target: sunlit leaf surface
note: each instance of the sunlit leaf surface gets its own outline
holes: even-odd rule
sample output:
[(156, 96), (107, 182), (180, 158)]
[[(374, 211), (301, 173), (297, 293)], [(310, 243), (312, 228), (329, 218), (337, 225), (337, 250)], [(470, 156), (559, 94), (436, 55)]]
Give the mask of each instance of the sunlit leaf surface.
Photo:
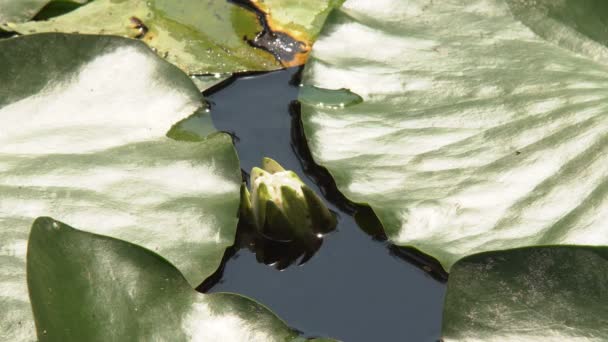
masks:
[[(220, 263), (225, 249), (233, 243), (236, 228), (241, 178), (238, 160), (229, 136), (215, 132), (208, 114), (203, 111), (203, 98), (188, 76), (158, 57), (143, 43), (119, 37), (42, 34), (0, 40), (0, 168), (0, 305), (0, 331), (11, 341), (27, 340), (34, 330), (25, 280), (25, 255), (29, 230), (34, 219), (39, 216), (50, 215), (76, 226), (143, 246), (157, 253), (174, 265), (194, 288), (215, 271)], [(198, 116), (200, 138), (195, 142), (176, 141), (165, 136), (173, 124), (194, 114)]]
[[(162, 0), (97, 0), (67, 14), (45, 21), (3, 25), (5, 29), (24, 34), (43, 32), (56, 32), (118, 35), (141, 40), (156, 50), (158, 54), (190, 74), (226, 73), (253, 70), (274, 70), (282, 67), (302, 64), (308, 55), (312, 41), (322, 26), (328, 14), (341, 1), (331, 0), (301, 1), (285, 3), (265, 2), (263, 9), (246, 8), (224, 0), (204, 0), (184, 1)], [(277, 19), (272, 18), (276, 11)]]
[(0, 25), (11, 23), (18, 23), (28, 21), (38, 14), (43, 8), (49, 4), (62, 5), (65, 7), (76, 7), (85, 3), (90, 0), (0, 0)]
[(316, 44), (304, 76), (304, 83), (327, 89), (348, 88), (363, 98), (364, 103), (348, 106), (337, 101), (305, 99), (302, 111), (305, 130), (314, 158), (333, 174), (340, 189), (351, 200), (370, 204), (381, 220), (392, 243), (415, 247), (436, 258), (448, 269), (456, 260), (473, 253), (542, 244), (606, 245), (608, 240), (608, 66), (606, 39), (608, 30), (606, 5), (600, 1), (408, 0), (349, 0), (330, 20)]
[(29, 20), (37, 14), (50, 0), (0, 0), (0, 25), (9, 22), (20, 22)]
[(582, 247), (538, 247), (486, 253), (471, 256), (457, 262), (452, 268), (449, 280), (443, 323), (444, 342), (464, 341), (471, 342), (518, 342), (605, 341), (608, 334), (608, 286), (608, 248)]
[(306, 340), (290, 329), (267, 309), (254, 301), (239, 295), (218, 293), (203, 295), (193, 290), (178, 270), (161, 257), (153, 252), (120, 240), (79, 231), (50, 218), (39, 218), (33, 225), (29, 240), (27, 264), (29, 288), (39, 341), (215, 341), (282, 342)]

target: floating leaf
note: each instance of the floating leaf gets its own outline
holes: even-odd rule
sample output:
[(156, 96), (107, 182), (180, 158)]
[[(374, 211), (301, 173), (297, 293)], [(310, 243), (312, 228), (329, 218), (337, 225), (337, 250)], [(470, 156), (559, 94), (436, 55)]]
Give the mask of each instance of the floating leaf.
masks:
[(443, 323), (443, 333), (445, 342), (468, 341), (498, 342), (533, 341), (559, 342), (564, 341), (604, 341), (608, 333), (606, 321), (608, 313), (608, 248), (558, 247), (537, 247), (479, 254), (467, 257), (454, 264), (449, 280)]
[[(271, 42), (276, 42), (281, 40), (281, 35), (285, 34), (290, 37), (295, 41), (290, 46), (286, 46), (288, 50), (287, 59), (282, 58), (282, 53), (274, 54), (278, 59), (282, 61), (284, 66), (297, 66), (305, 63), (311, 50), (312, 46), (318, 35), (327, 17), (333, 9), (340, 7), (344, 0), (309, 0), (304, 3), (300, 0), (251, 0), (251, 4), (261, 12), (264, 13), (265, 21), (268, 31), (275, 33), (269, 37)], [(264, 32), (257, 37), (257, 41), (264, 40)], [(300, 49), (292, 56), (293, 49)], [(253, 40), (254, 46), (256, 45), (256, 40)]]
[(223, 293), (201, 294), (193, 290), (178, 270), (161, 257), (151, 251), (126, 242), (77, 230), (50, 218), (39, 218), (34, 223), (29, 240), (27, 262), (29, 288), (39, 341), (256, 341), (263, 342), (306, 341), (293, 330), (289, 328), (266, 308), (250, 299), (234, 294)]
[(298, 40), (310, 43), (314, 41), (320, 32), (327, 17), (332, 10), (341, 6), (344, 0), (311, 0), (303, 4), (301, 0), (251, 0), (251, 3), (260, 10), (268, 15), (268, 24), (273, 31), (288, 32)]
[[(380, 218), (391, 241), (399, 245), (413, 246), (439, 260), (447, 270), (461, 257), (479, 252), (545, 244), (607, 245), (608, 241), (608, 152), (608, 60), (603, 39), (606, 35), (608, 13), (601, 1), (553, 1), (550, 11), (537, 10), (522, 23), (518, 20), (530, 6), (549, 7), (549, 1), (460, 0), (456, 1), (402, 0), (350, 0), (331, 18), (315, 48), (304, 74), (304, 83), (327, 89), (348, 88), (363, 98), (363, 103), (343, 108), (302, 104), (303, 123), (314, 158), (332, 173), (341, 191), (353, 201), (369, 204)], [(578, 13), (594, 13), (593, 25), (583, 25)]]
[(231, 74), (217, 74), (213, 75), (197, 75), (191, 77), (193, 81), (200, 91), (203, 91), (208, 89), (223, 82), (233, 75)]
[(565, 48), (570, 49), (574, 52), (586, 55), (590, 58), (600, 61), (608, 58), (606, 51), (606, 45), (608, 45), (608, 2), (600, 0), (568, 0), (564, 1), (544, 0), (527, 1), (517, 0), (506, 0), (507, 3), (516, 17), (538, 35)]
[(39, 13), (44, 8), (48, 5), (56, 7), (67, 7), (74, 8), (81, 5), (88, 0), (0, 0), (0, 24), (25, 22), (31, 19)]
[(34, 17), (50, 0), (0, 0), (0, 24), (11, 22), (21, 22), (26, 21)]
[(39, 11), (33, 19), (37, 21), (43, 20), (47, 20), (54, 17), (66, 14), (78, 8), (83, 5), (92, 0), (54, 0), (49, 2), (46, 6)]
[[(281, 28), (286, 31), (274, 32), (267, 23), (271, 14), (253, 11), (225, 0), (202, 0), (177, 2), (170, 0), (97, 0), (67, 14), (47, 21), (5, 25), (5, 29), (25, 34), (41, 32), (58, 32), (119, 35), (142, 40), (164, 57), (190, 74), (227, 73), (252, 70), (272, 70), (287, 66), (303, 64), (315, 37), (330, 10), (339, 5), (336, 0), (297, 1), (286, 5), (276, 4), (281, 9), (276, 12), (281, 15)], [(297, 35), (292, 38), (291, 29)], [(264, 8), (270, 13), (272, 8)]]
[(364, 100), (359, 96), (351, 92), (347, 89), (323, 89), (308, 85), (304, 85), (300, 87), (299, 96), (299, 101), (306, 104), (315, 106), (326, 107), (337, 107), (337, 108), (354, 105), (361, 103)]
[[(0, 329), (10, 341), (25, 340), (34, 331), (25, 283), (25, 254), (29, 228), (35, 217), (51, 215), (71, 224), (88, 228), (94, 232), (138, 244), (158, 253), (178, 268), (194, 288), (216, 270), (227, 247), (233, 244), (236, 228), (241, 178), (238, 160), (229, 135), (216, 133), (197, 142), (175, 141), (165, 136), (171, 125), (192, 115), (200, 115), (205, 104), (197, 88), (185, 73), (159, 58), (143, 43), (119, 37), (54, 34), (42, 34), (8, 39), (0, 41), (0, 160), (0, 266)], [(210, 120), (205, 120), (207, 133), (214, 131)]]

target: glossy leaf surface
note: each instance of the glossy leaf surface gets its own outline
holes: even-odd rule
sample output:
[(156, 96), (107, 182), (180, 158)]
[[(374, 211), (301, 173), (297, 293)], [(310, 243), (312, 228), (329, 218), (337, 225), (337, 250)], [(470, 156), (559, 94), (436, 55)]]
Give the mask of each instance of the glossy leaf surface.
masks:
[(301, 51), (295, 55), (293, 59), (284, 64), (287, 66), (293, 66), (305, 63), (313, 44), (324, 24), (328, 15), (336, 8), (340, 7), (344, 0), (309, 0), (305, 2), (298, 0), (251, 0), (251, 3), (258, 9), (266, 14), (266, 22), (269, 29), (277, 34), (286, 33), (302, 44), (300, 47)]
[(608, 331), (607, 319), (608, 310), (608, 248), (576, 247), (537, 247), (479, 254), (458, 261), (452, 268), (448, 284), (443, 325), (444, 341), (482, 341), (486, 342), (543, 341), (553, 342), (564, 341), (605, 341)]
[(201, 0), (176, 2), (171, 0), (97, 0), (68, 14), (45, 21), (5, 25), (5, 29), (25, 34), (41, 32), (56, 32), (118, 35), (142, 40), (156, 50), (158, 54), (190, 74), (226, 73), (253, 70), (272, 70), (303, 63), (308, 55), (311, 40), (320, 29), (329, 11), (339, 4), (334, 1), (322, 0), (310, 2), (294, 2), (287, 4), (275, 4), (282, 9), (277, 13), (291, 13), (285, 18), (279, 19), (282, 34), (265, 34), (258, 36), (267, 29), (265, 22), (273, 13), (271, 8), (266, 9), (268, 13), (258, 13), (224, 0)]
[[(304, 127), (315, 160), (330, 170), (342, 192), (351, 200), (370, 204), (381, 220), (391, 241), (400, 245), (413, 246), (439, 260), (447, 270), (461, 257), (479, 252), (545, 244), (607, 245), (608, 238), (608, 103), (605, 89), (608, 85), (607, 49), (602, 40), (607, 27), (601, 19), (583, 28), (579, 14), (607, 15), (599, 1), (547, 1), (457, 0), (451, 1), (349, 0), (330, 21), (315, 46), (313, 56), (305, 71), (303, 83), (326, 89), (348, 88), (363, 98), (363, 104), (326, 107), (322, 102), (337, 102), (343, 95), (334, 100), (316, 101), (306, 97), (302, 108)], [(542, 3), (552, 11), (536, 11), (533, 22), (521, 16)], [(543, 25), (551, 25), (551, 32), (543, 31)]]
[(49, 218), (38, 218), (33, 226), (29, 241), (27, 262), (29, 287), (39, 340), (46, 341), (236, 341), (266, 342), (304, 341), (266, 308), (247, 298), (235, 294), (219, 293), (204, 295), (193, 290), (178, 270), (161, 257), (151, 251), (126, 242), (77, 230)]
[(218, 268), (225, 249), (233, 243), (236, 228), (241, 178), (238, 160), (229, 135), (216, 133), (195, 142), (176, 141), (164, 136), (173, 124), (194, 114), (201, 116), (199, 122), (207, 133), (215, 132), (207, 113), (199, 111), (204, 105), (202, 96), (186, 74), (158, 57), (142, 43), (120, 37), (44, 34), (0, 40), (0, 123), (0, 193), (0, 266), (0, 330), (8, 334), (7, 340), (26, 340), (33, 329), (25, 281), (25, 254), (29, 229), (36, 216), (51, 215), (71, 224), (92, 229), (95, 233), (107, 235), (143, 246), (161, 255), (178, 268), (194, 288)]
[(16, 23), (28, 21), (38, 14), (44, 7), (51, 3), (78, 6), (87, 2), (89, 0), (0, 0), (0, 25), (8, 23)]
[(0, 25), (9, 22), (19, 22), (26, 21), (34, 17), (50, 0), (0, 0)]
[(269, 24), (274, 31), (291, 32), (296, 38), (312, 42), (317, 37), (325, 21), (327, 16), (334, 8), (338, 8), (345, 0), (313, 0), (307, 1), (305, 5), (299, 0), (250, 0), (254, 5), (264, 12), (268, 14)]

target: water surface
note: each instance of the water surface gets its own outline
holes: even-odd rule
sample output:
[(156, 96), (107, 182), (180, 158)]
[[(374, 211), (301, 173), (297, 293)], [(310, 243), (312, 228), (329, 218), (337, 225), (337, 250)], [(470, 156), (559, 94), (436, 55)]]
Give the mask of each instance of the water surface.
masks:
[[(445, 288), (445, 277), (430, 260), (408, 249), (398, 248), (383, 241), (382, 234), (377, 232), (374, 217), (361, 214), (370, 211), (347, 202), (337, 191), (330, 177), (310, 160), (305, 142), (302, 138), (297, 106), (292, 105), (298, 94), (298, 67), (269, 73), (242, 75), (230, 79), (204, 93), (210, 103), (213, 120), (216, 127), (233, 135), (243, 170), (249, 172), (253, 166), (259, 166), (262, 157), (267, 156), (276, 160), (286, 168), (294, 171), (313, 189), (324, 196), (329, 208), (339, 215), (337, 230), (323, 237), (323, 243), (310, 260), (298, 266), (296, 261), (290, 259), (279, 266), (285, 267), (289, 260), (295, 262), (282, 270), (260, 263), (258, 259), (277, 259), (276, 255), (256, 255), (255, 249), (246, 247), (252, 242), (250, 231), (240, 226), (237, 246), (227, 252), (224, 267), (198, 289), (208, 292), (234, 292), (251, 297), (270, 308), (289, 325), (309, 336), (326, 336), (350, 342), (366, 341), (437, 341), (440, 336), (441, 317)], [(353, 216), (358, 210), (367, 223), (368, 234), (358, 226)], [(281, 255), (282, 251), (276, 250), (274, 254)]]

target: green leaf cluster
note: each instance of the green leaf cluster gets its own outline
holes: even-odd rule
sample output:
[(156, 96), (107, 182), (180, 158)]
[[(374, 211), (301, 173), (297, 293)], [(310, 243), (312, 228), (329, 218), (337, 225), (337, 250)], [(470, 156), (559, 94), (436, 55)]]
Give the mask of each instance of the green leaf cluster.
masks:
[[(0, 13), (5, 9), (8, 14), (0, 17), (0, 28), (22, 34), (49, 32), (114, 35), (122, 36), (143, 41), (161, 56), (191, 75), (206, 74), (221, 74), (248, 71), (277, 70), (283, 67), (304, 64), (313, 42), (329, 13), (340, 5), (341, 1), (319, 0), (302, 2), (268, 1), (254, 2), (252, 10), (224, 0), (205, 0), (183, 1), (161, 0), (96, 0), (67, 13), (41, 21), (22, 22), (32, 17), (46, 1), (1, 0)], [(8, 15), (14, 12), (28, 14), (20, 16)]]
[[(0, 325), (3, 339), (12, 341), (145, 340), (300, 341), (305, 340), (262, 305), (236, 294), (197, 294), (193, 289), (217, 269), (226, 248), (234, 242), (239, 207), (260, 229), (271, 215), (274, 221), (297, 227), (312, 206), (323, 218), (334, 218), (313, 194), (280, 186), (284, 206), (273, 206), (266, 183), (256, 185), (252, 201), (242, 185), (239, 162), (229, 135), (215, 131), (200, 89), (238, 71), (267, 70), (302, 64), (319, 36), (305, 70), (301, 96), (303, 126), (315, 161), (330, 171), (341, 191), (353, 202), (368, 204), (380, 219), (391, 243), (415, 248), (439, 261), (450, 274), (443, 326), (445, 341), (606, 341), (608, 309), (608, 123), (606, 93), (608, 82), (608, 7), (599, 0), (453, 0), (365, 0), (341, 1), (252, 0), (248, 8), (221, 0), (178, 2), (160, 0), (28, 1), (0, 0), (0, 28), (23, 36), (0, 41)], [(302, 181), (267, 159), (263, 169), (253, 170), (253, 180), (285, 174), (299, 186)], [(260, 198), (267, 204), (262, 211), (254, 211)]]
[[(251, 300), (234, 294), (199, 295), (193, 290), (217, 269), (227, 248), (234, 243), (239, 208), (241, 179), (239, 162), (230, 136), (216, 131), (211, 122), (204, 99), (190, 78), (176, 67), (161, 59), (143, 43), (122, 37), (49, 33), (0, 40), (0, 84), (0, 124), (3, 128), (0, 137), (0, 264), (0, 332), (9, 341), (122, 340), (126, 339), (260, 341), (300, 341), (299, 333), (288, 327), (267, 309)], [(197, 138), (184, 134), (183, 122), (195, 117), (198, 125)], [(61, 222), (50, 218), (36, 219), (43, 216), (59, 217)], [(62, 222), (78, 227), (82, 232), (69, 227)]]

